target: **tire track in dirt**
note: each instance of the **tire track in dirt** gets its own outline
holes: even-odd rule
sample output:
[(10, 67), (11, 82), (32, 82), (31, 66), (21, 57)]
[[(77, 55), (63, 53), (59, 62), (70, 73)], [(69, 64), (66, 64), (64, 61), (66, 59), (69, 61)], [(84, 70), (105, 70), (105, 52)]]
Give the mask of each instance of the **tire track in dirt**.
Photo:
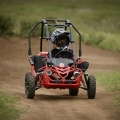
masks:
[[(104, 91), (104, 90), (101, 86), (97, 86), (97, 88), (96, 99), (92, 100), (87, 99), (87, 92), (81, 89), (80, 90), (78, 96), (74, 97), (69, 96), (68, 94), (68, 90), (67, 89), (63, 90), (55, 89), (56, 90), (42, 88), (36, 91), (36, 94), (35, 99), (31, 100), (27, 99), (24, 90), (24, 77), (26, 72), (30, 71), (30, 66), (28, 61), (27, 50), (28, 45), (27, 44), (27, 39), (14, 38), (10, 38), (10, 40), (0, 38), (0, 57), (1, 55), (0, 60), (1, 64), (0, 69), (0, 89), (10, 94), (15, 96), (18, 104), (17, 107), (25, 110), (25, 114), (22, 114), (20, 120), (34, 120), (32, 119), (41, 120), (74, 120), (72, 119), (79, 120), (77, 119), (86, 120), (102, 120), (100, 119), (107, 120), (119, 120), (119, 114), (115, 111), (113, 107), (109, 106), (116, 95), (115, 93), (111, 93)], [(100, 49), (91, 47), (87, 45), (83, 44), (82, 48), (83, 54), (82, 58), (90, 62), (90, 66), (88, 69), (88, 73), (91, 74), (95, 75), (97, 73), (107, 72), (120, 69), (120, 53), (102, 50)], [(39, 45), (38, 38), (33, 38), (32, 42), (33, 48), (34, 48), (33, 53), (38, 53), (39, 49)], [(78, 49), (78, 44), (76, 42), (76, 53)], [(47, 47), (42, 48), (46, 51), (47, 51)]]

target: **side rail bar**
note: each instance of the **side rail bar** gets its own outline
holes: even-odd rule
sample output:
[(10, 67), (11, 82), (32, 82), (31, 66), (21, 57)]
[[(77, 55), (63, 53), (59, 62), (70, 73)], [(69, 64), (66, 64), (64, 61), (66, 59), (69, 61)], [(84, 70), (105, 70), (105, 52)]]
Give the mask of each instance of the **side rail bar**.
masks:
[(39, 22), (37, 23), (36, 23), (34, 27), (31, 29), (28, 35), (28, 55), (32, 55), (31, 50), (31, 43), (30, 36), (33, 31), (37, 26), (39, 24), (43, 22)]
[[(45, 25), (46, 25), (54, 27), (65, 27), (66, 30), (68, 26), (71, 30), (70, 26), (74, 28), (74, 30), (78, 33), (79, 37), (79, 56), (82, 56), (81, 45), (81, 35), (79, 31), (77, 30), (73, 24), (68, 21), (70, 20), (51, 20), (47, 19), (49, 20), (42, 19), (42, 21), (35, 24), (35, 25), (30, 31), (28, 35), (28, 55), (31, 55), (32, 54), (31, 49), (31, 45), (30, 36), (33, 31), (37, 26), (38, 24), (42, 23), (41, 31), (40, 40), (40, 51), (42, 51), (42, 39), (45, 39), (47, 38), (45, 37), (43, 37), (44, 24)], [(47, 22), (54, 22), (54, 24), (50, 24)], [(64, 22), (64, 24), (57, 24), (60, 22)], [(48, 38), (47, 39), (49, 39), (50, 39), (47, 35)]]

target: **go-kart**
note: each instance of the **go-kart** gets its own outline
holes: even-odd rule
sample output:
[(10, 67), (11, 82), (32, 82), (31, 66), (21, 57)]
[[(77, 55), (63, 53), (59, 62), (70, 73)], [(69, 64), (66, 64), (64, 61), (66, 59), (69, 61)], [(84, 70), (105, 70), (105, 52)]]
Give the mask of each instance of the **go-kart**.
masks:
[[(53, 89), (58, 89), (56, 88), (63, 89), (68, 89), (69, 91), (69, 95), (72, 96), (77, 96), (80, 88), (81, 88), (88, 91), (87, 92), (88, 99), (94, 99), (96, 94), (96, 80), (94, 76), (92, 75), (88, 76), (88, 74), (86, 71), (89, 65), (90, 64), (86, 61), (83, 61), (81, 58), (82, 54), (81, 49), (81, 35), (79, 31), (77, 30), (73, 24), (68, 21), (70, 20), (49, 20), (41, 19), (43, 20), (39, 22), (35, 24), (35, 25), (30, 31), (28, 37), (28, 46), (29, 46), (28, 50), (29, 60), (31, 67), (31, 72), (27, 72), (25, 76), (25, 92), (28, 99), (33, 99), (35, 95), (35, 91), (38, 89), (43, 87), (48, 89), (52, 88)], [(68, 31), (68, 29), (70, 33), (69, 38), (70, 36), (70, 41), (72, 48), (72, 52), (71, 52), (68, 50), (63, 50), (56, 54), (57, 55), (53, 58), (52, 59), (51, 52), (51, 46), (50, 27), (54, 28), (62, 28)], [(32, 55), (31, 48), (31, 41), (30, 36), (33, 31), (38, 25), (41, 25), (40, 44), (40, 52), (37, 54), (39, 55)], [(75, 52), (74, 42), (75, 42), (73, 38), (73, 30), (77, 33), (79, 41), (79, 57), (76, 57)], [(48, 44), (48, 52), (44, 52), (42, 51), (43, 43), (44, 40), (47, 40)], [(55, 73), (61, 78), (59, 79), (54, 79), (51, 75), (53, 74), (51, 73)], [(66, 56), (62, 57), (59, 57), (60, 54), (64, 54)], [(72, 76), (74, 76), (74, 79), (71, 79)]]

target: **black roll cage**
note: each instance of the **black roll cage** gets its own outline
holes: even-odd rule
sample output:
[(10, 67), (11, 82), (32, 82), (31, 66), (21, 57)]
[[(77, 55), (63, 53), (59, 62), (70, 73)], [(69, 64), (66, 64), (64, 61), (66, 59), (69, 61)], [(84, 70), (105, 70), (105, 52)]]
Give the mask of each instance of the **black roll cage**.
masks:
[[(82, 56), (81, 45), (81, 35), (79, 31), (77, 30), (73, 24), (68, 21), (70, 20), (54, 20), (46, 19), (48, 20), (42, 19), (42, 21), (35, 24), (34, 26), (30, 31), (28, 35), (28, 55), (32, 55), (31, 48), (31, 43), (30, 36), (34, 29), (40, 24), (42, 24), (41, 28), (40, 41), (40, 52), (42, 52), (42, 43), (43, 39), (46, 39), (48, 42), (48, 47), (50, 58), (51, 60), (51, 55), (50, 42), (51, 38), (49, 34), (49, 26), (50, 26), (58, 28), (64, 27), (64, 28), (66, 31), (69, 26), (70, 30), (70, 41), (72, 45), (73, 50), (74, 62), (75, 60), (75, 54), (74, 45), (74, 41), (73, 37), (72, 28), (74, 28), (74, 30), (78, 33), (79, 37), (79, 54), (80, 58)], [(46, 26), (46, 37), (43, 37), (43, 32), (45, 28)], [(51, 24), (48, 22), (55, 22), (55, 24)], [(65, 23), (63, 24), (59, 24), (60, 22)]]

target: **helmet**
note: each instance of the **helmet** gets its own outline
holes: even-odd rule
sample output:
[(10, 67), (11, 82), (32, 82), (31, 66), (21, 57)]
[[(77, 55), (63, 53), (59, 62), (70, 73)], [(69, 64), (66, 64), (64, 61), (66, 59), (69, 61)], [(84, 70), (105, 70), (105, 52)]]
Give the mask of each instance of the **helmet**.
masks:
[(52, 33), (51, 38), (53, 43), (57, 45), (57, 47), (55, 48), (59, 49), (63, 49), (67, 48), (68, 44), (69, 46), (69, 40), (70, 42), (69, 37), (69, 32), (68, 32), (63, 29), (59, 28), (57, 29)]

